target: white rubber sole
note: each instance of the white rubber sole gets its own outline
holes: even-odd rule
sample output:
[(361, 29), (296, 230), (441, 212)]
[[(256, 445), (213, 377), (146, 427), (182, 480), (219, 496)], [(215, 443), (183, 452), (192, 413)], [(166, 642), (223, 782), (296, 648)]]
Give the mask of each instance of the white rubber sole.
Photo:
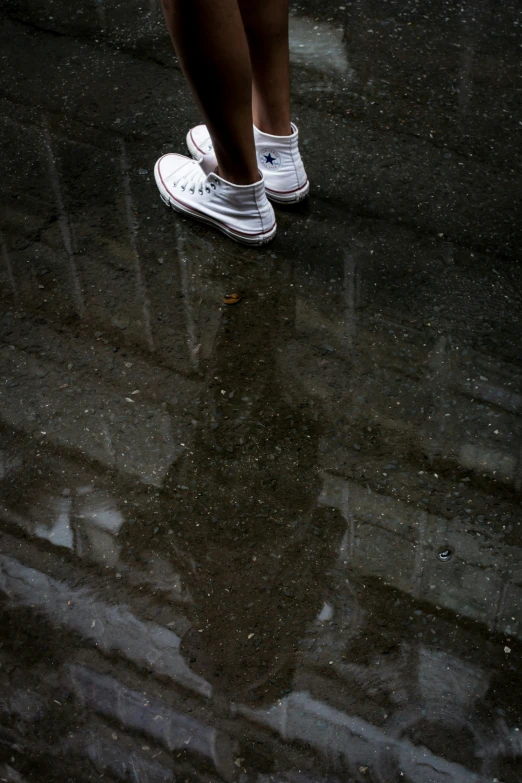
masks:
[(228, 237), (240, 243), (250, 246), (260, 246), (269, 243), (275, 237), (277, 229), (276, 225), (269, 231), (263, 234), (247, 235), (236, 231), (230, 227), (225, 225), (218, 220), (204, 214), (196, 211), (191, 208), (173, 200), (165, 189), (157, 170), (158, 163), (157, 162), (154, 171), (155, 179), (162, 201), (169, 207), (175, 211), (218, 229)]
[[(300, 189), (287, 193), (272, 190), (265, 186), (265, 190), (267, 197), (270, 200), (277, 203), (285, 204), (298, 203), (306, 198), (310, 189), (310, 184), (308, 180)], [(203, 155), (193, 142), (190, 131), (189, 131), (186, 137), (186, 141), (187, 147), (192, 157), (198, 161), (202, 161)]]
[(284, 204), (297, 203), (305, 199), (309, 193), (310, 187), (309, 180), (302, 187), (297, 190), (290, 193), (284, 193), (277, 191), (270, 190), (265, 184), (265, 191), (268, 199), (274, 202)]
[(203, 156), (201, 152), (196, 146), (192, 140), (190, 130), (186, 137), (186, 141), (187, 147), (191, 155), (195, 160), (200, 161), (202, 160)]

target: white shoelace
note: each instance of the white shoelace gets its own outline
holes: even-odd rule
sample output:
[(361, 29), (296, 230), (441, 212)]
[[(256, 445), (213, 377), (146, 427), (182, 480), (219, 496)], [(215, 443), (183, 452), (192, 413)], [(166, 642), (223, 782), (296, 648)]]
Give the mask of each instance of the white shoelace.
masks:
[(196, 188), (202, 196), (204, 187), (207, 192), (210, 193), (212, 189), (216, 190), (216, 184), (211, 182), (204, 186), (204, 183), (207, 177), (205, 173), (199, 165), (193, 165), (187, 174), (180, 176), (180, 178), (172, 182), (173, 187), (180, 186), (181, 190), (185, 190), (188, 188), (191, 193), (195, 194)]

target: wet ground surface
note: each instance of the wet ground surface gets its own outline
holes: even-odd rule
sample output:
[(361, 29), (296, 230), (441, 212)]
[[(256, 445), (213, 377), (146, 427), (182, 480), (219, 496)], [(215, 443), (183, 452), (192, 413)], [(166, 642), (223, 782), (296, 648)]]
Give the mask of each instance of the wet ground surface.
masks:
[[(305, 2), (292, 11), (295, 112), (313, 190), (305, 206), (278, 212), (279, 236), (267, 250), (244, 249), (165, 210), (157, 195), (151, 170), (160, 152), (182, 151), (186, 130), (198, 120), (166, 37), (158, 2), (6, 1), (3, 6), (0, 87), (1, 190), (0, 329), (0, 779), (12, 783), (87, 781), (290, 783), (514, 783), (522, 778), (520, 655), (522, 648), (521, 484), (522, 389), (520, 223), (521, 16), (516, 2)], [(221, 302), (228, 292), (243, 297), (234, 307)]]

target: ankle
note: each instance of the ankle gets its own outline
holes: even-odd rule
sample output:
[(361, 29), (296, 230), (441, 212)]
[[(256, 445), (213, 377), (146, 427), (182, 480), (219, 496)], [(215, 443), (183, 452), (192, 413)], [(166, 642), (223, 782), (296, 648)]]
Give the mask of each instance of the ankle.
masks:
[(216, 171), (216, 174), (225, 181), (231, 184), (243, 186), (255, 184), (255, 183), (260, 181), (261, 177), (259, 172), (256, 168), (255, 172), (247, 170), (248, 171), (241, 171), (231, 170), (226, 167), (219, 165)]
[(290, 121), (285, 119), (281, 120), (273, 120), (264, 117), (262, 118), (254, 118), (254, 126), (261, 132), (269, 135), (278, 136), (291, 136), (294, 132), (292, 127)]

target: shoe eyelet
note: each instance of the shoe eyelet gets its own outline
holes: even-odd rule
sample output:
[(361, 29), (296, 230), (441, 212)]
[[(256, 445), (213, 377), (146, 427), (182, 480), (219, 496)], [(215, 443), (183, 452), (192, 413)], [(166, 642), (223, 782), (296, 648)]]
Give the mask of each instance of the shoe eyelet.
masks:
[(185, 191), (186, 187), (185, 185), (182, 185), (181, 188), (182, 191)]
[(206, 192), (210, 193), (210, 187), (206, 186)]

